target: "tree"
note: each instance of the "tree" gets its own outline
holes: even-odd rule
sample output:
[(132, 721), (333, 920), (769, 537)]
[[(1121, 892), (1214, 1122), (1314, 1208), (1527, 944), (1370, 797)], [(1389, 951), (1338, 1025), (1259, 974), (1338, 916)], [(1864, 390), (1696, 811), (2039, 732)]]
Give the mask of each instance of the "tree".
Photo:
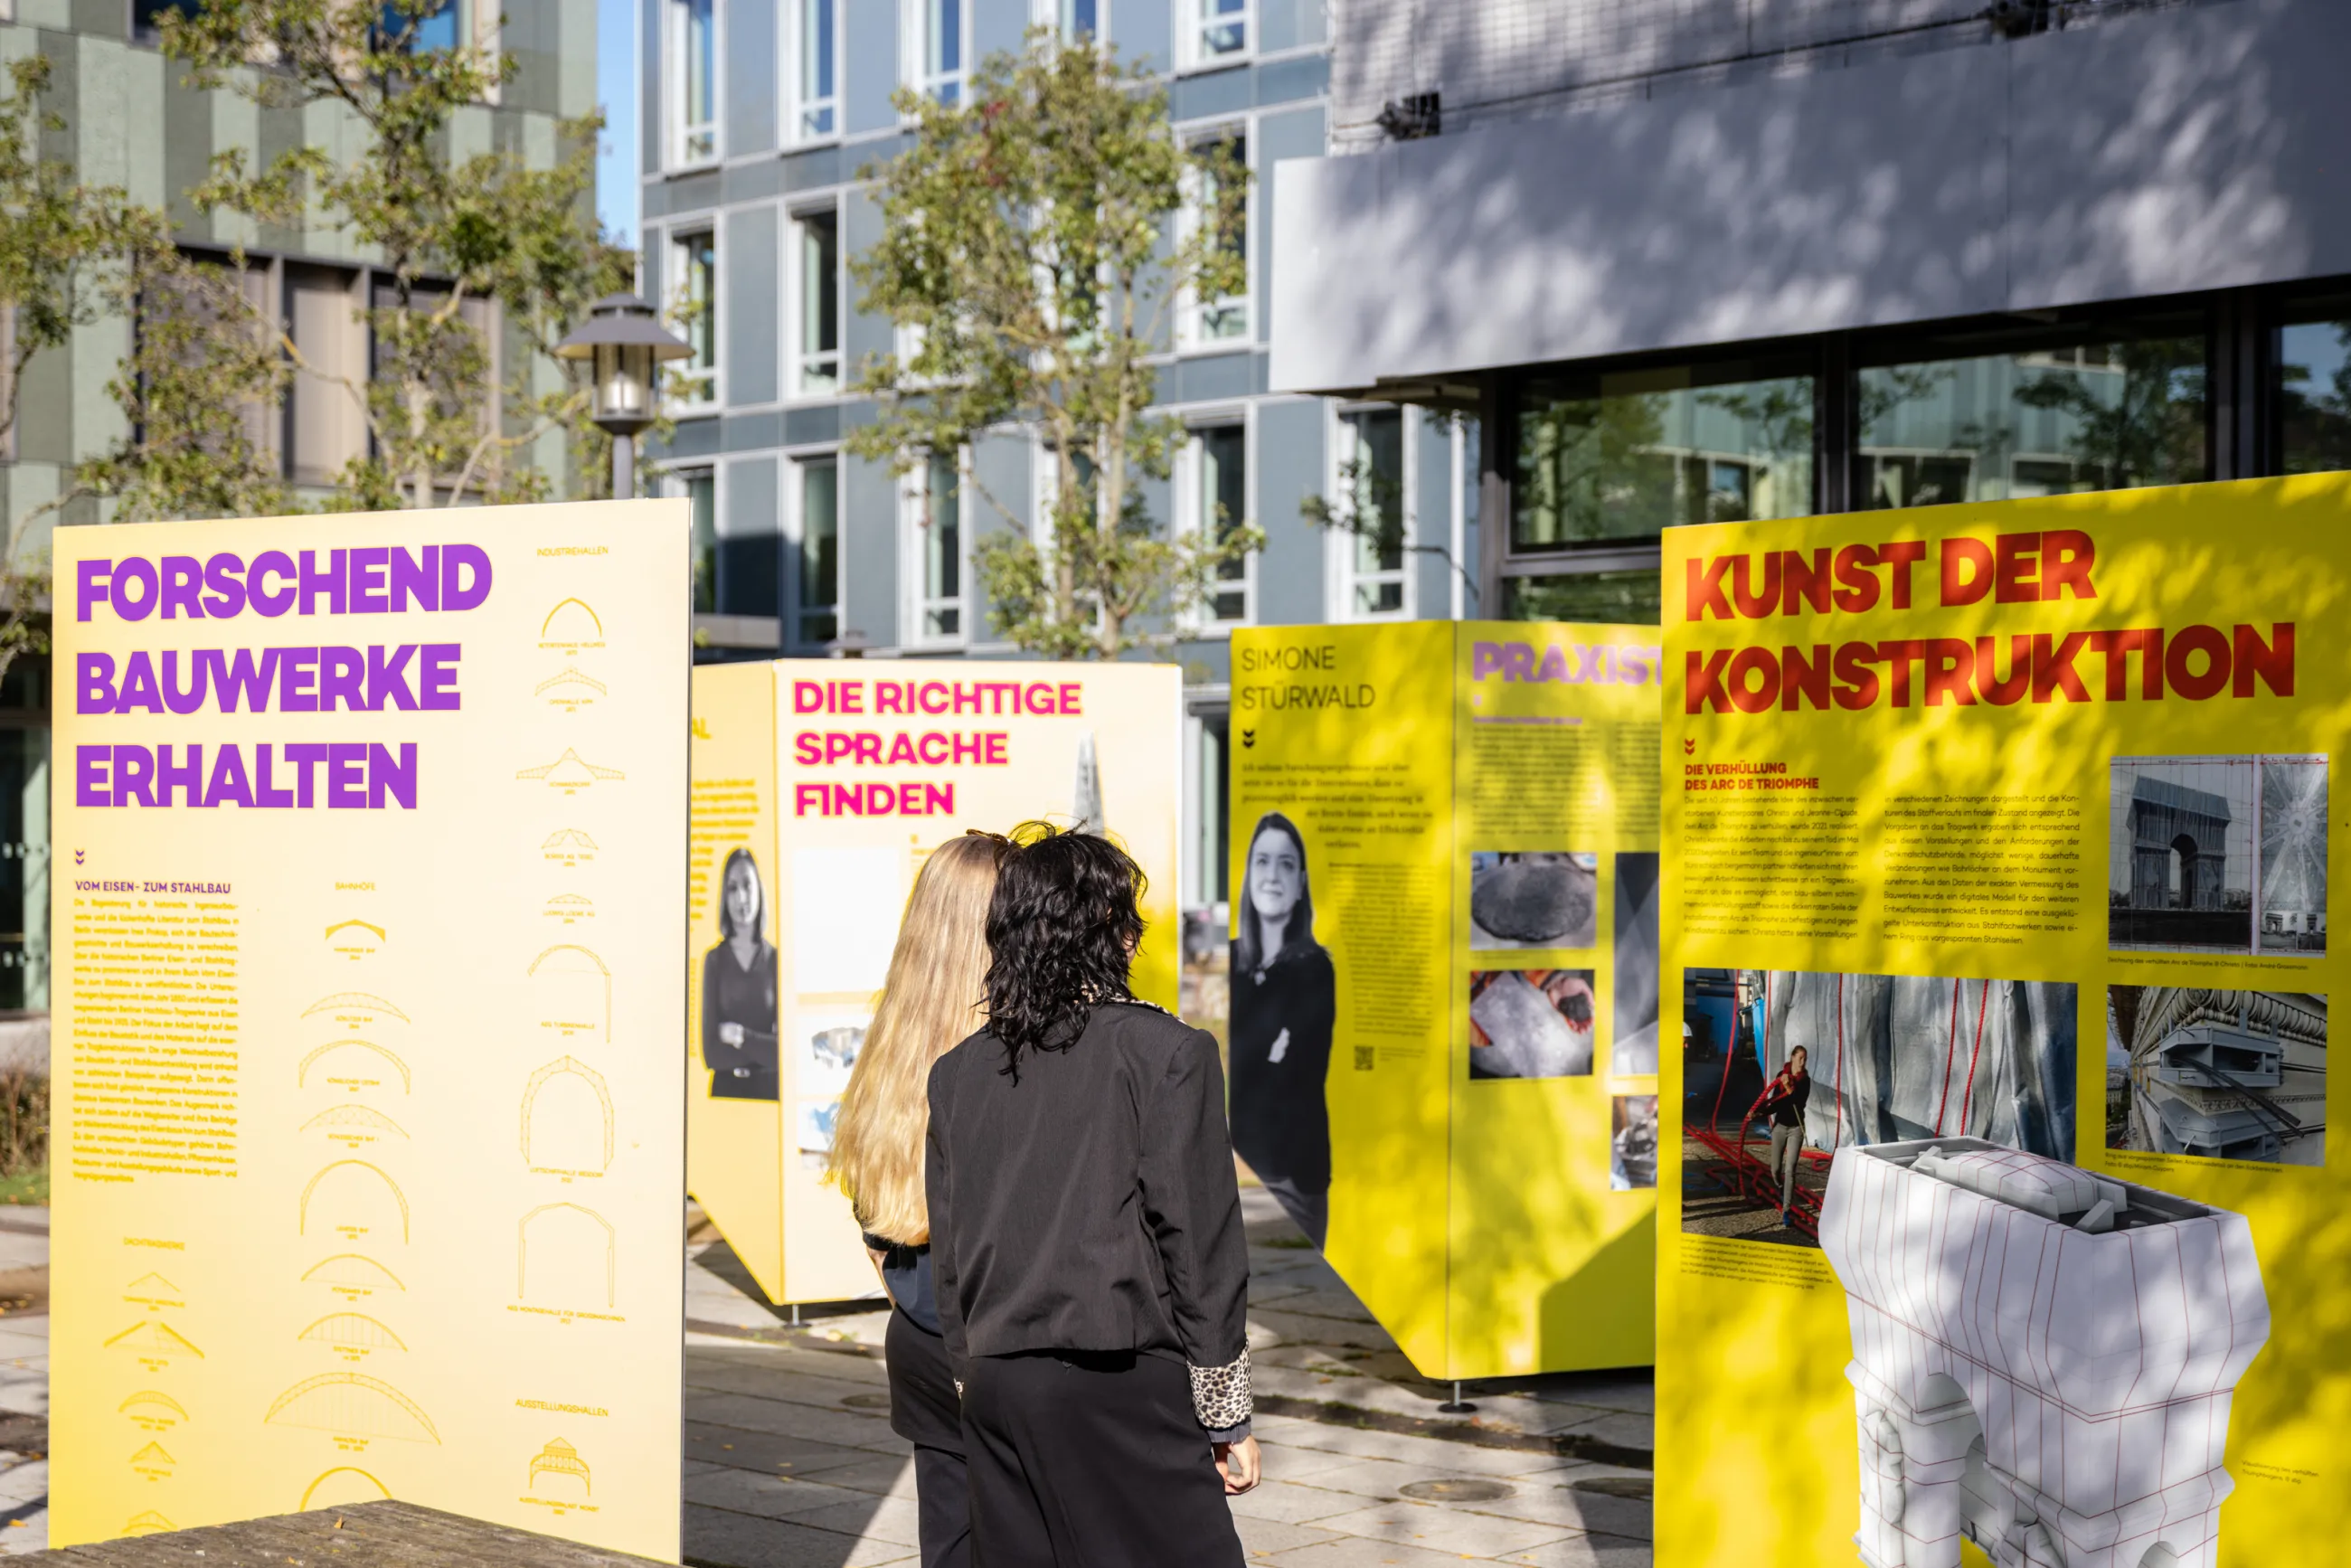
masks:
[[(455, 504), (475, 494), (495, 500), (538, 499), (549, 484), (524, 454), (549, 429), (564, 428), (573, 444), (576, 470), (590, 487), (602, 486), (601, 440), (588, 421), (587, 371), (580, 362), (551, 361), (552, 349), (596, 297), (629, 286), (632, 269), (627, 254), (606, 243), (592, 216), (593, 153), (601, 116), (567, 122), (560, 131), (566, 154), (553, 169), (531, 169), (518, 154), (500, 150), (453, 160), (445, 151), (456, 111), (486, 99), (513, 73), (512, 60), (469, 40), (430, 46), (427, 31), (449, 0), (385, 0), (380, 6), (340, 0), (209, 0), (162, 16), (162, 46), (201, 89), (225, 86), (268, 109), (340, 108), (355, 133), (356, 152), (339, 162), (316, 146), (295, 147), (257, 169), (237, 150), (216, 156), (210, 178), (190, 195), (198, 206), (286, 226), (338, 229), (389, 276), (389, 299), (363, 312), (373, 340), (374, 374), (363, 384), (342, 383), (365, 421), (371, 446), (340, 475), (338, 505), (374, 508)], [(250, 368), (236, 351), (169, 354), (146, 363), (148, 402), (157, 399), (152, 377), (181, 377), (192, 400), (207, 390), (242, 392)], [(531, 349), (520, 375), (496, 388), (482, 307), (501, 304), (505, 326)], [(269, 334), (297, 374), (318, 375), (275, 318), (250, 307), (243, 318), (225, 308), (214, 332)], [(534, 395), (529, 372), (540, 358), (561, 367), (562, 391)], [(202, 484), (180, 496), (209, 500)]]
[[(40, 139), (65, 129), (63, 119), (42, 106), (52, 78), (49, 59), (35, 54), (10, 62), (5, 73), (9, 91), (0, 99), (0, 308), (8, 323), (5, 363), (0, 363), (0, 444), (15, 438), (26, 374), (41, 355), (67, 345), (77, 329), (97, 319), (110, 295), (107, 284), (110, 260), (165, 232), (162, 216), (132, 205), (120, 188), (85, 185), (70, 163), (40, 155)], [(55, 500), (29, 514), (7, 517), (5, 553), (0, 553), (0, 674), (20, 653), (47, 651), (39, 608), (49, 586), (46, 562), (23, 556), (24, 531), (30, 521), (62, 504)]]
[(867, 178), (875, 182), (885, 226), (881, 243), (850, 263), (868, 308), (890, 317), (911, 350), (861, 365), (854, 389), (877, 400), (879, 417), (850, 436), (848, 449), (904, 476), (1008, 425), (1035, 428), (1054, 466), (1043, 542), (1021, 530), (1016, 510), (973, 477), (969, 484), (1013, 528), (989, 534), (977, 552), (995, 629), (1021, 648), (1060, 658), (1104, 658), (1175, 640), (1168, 618), (1196, 605), (1220, 567), (1261, 546), (1262, 535), (1238, 518), (1194, 535), (1159, 528), (1146, 514), (1141, 483), (1167, 476), (1185, 434), (1179, 420), (1154, 413), (1154, 356), (1168, 346), (1177, 310), (1238, 295), (1246, 287), (1243, 223), (1246, 175), (1225, 145), (1186, 150), (1172, 132), (1165, 92), (1089, 40), (1064, 45), (1039, 28), (1020, 54), (990, 56), (954, 104), (903, 90), (896, 102), (915, 128), (909, 148)]
[(105, 449), (76, 465), (76, 490), (109, 497), (117, 521), (268, 515), (294, 510), (293, 497), (266, 430), (292, 376), (284, 333), (263, 314), (249, 286), (260, 277), (237, 252), (224, 261), (201, 261), (179, 250), (167, 232), (144, 236), (122, 254), (109, 289), (115, 308), (136, 324), (132, 351), (118, 367), (108, 390), (126, 417), (123, 430)]

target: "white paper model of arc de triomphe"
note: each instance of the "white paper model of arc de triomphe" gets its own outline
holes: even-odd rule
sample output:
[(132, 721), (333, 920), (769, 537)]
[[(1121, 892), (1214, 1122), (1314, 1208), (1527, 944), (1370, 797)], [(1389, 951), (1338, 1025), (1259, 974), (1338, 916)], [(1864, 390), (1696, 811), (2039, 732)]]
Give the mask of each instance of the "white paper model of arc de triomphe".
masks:
[(1845, 1146), (1836, 1152), (1822, 1215), (1821, 1243), (1848, 1297), (1861, 1464), (1859, 1549), (1869, 1568), (1957, 1568), (1963, 1532), (2003, 1568), (2215, 1568), (2220, 1504), (2234, 1485), (2223, 1467), (2232, 1389), (2269, 1335), (2269, 1311), (2246, 1218), (1975, 1138)]

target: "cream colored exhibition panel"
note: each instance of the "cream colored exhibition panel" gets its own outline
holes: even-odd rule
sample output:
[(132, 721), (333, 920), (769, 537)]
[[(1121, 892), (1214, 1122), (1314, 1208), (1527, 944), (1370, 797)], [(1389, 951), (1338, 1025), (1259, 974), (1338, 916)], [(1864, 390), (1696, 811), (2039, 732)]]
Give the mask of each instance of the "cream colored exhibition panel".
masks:
[[(795, 661), (695, 670), (694, 881), (689, 968), (697, 1009), (691, 1033), (692, 1190), (762, 1287), (777, 1302), (835, 1300), (873, 1293), (877, 1286), (845, 1197), (824, 1176), (841, 1094), (869, 1023), (916, 872), (934, 848), (971, 828), (1005, 831), (1028, 820), (1088, 823), (1124, 845), (1147, 873), (1147, 934), (1135, 959), (1134, 993), (1173, 1009), (1177, 999), (1181, 674), (1173, 664), (957, 661)], [(737, 952), (721, 927), (731, 861), (749, 863), (760, 931)], [(717, 1036), (722, 1012), (744, 1032), (734, 1045)], [(773, 972), (773, 1001), (757, 977)]]
[(58, 1546), (390, 1497), (663, 1559), (678, 1552), (683, 1117), (676, 1051), (685, 1008), (675, 955), (684, 917), (688, 521), (683, 503), (643, 502), (59, 529), (56, 545), (55, 1099), (50, 1536)]

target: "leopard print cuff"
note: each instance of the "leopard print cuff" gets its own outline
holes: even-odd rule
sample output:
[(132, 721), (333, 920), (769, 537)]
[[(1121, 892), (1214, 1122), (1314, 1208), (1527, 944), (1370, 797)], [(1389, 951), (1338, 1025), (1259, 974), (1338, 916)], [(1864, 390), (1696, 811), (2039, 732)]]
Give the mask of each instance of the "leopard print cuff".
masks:
[(1196, 1416), (1204, 1427), (1216, 1432), (1240, 1427), (1250, 1419), (1253, 1409), (1250, 1384), (1249, 1358), (1246, 1347), (1238, 1361), (1219, 1367), (1188, 1366)]

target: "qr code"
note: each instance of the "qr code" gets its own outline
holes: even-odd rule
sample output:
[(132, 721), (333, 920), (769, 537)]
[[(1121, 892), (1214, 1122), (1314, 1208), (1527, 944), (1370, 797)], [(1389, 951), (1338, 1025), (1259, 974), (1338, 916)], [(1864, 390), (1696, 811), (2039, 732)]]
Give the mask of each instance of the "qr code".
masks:
[(1355, 1071), (1372, 1071), (1374, 1064), (1374, 1048), (1370, 1046), (1357, 1046), (1353, 1048), (1354, 1064)]

